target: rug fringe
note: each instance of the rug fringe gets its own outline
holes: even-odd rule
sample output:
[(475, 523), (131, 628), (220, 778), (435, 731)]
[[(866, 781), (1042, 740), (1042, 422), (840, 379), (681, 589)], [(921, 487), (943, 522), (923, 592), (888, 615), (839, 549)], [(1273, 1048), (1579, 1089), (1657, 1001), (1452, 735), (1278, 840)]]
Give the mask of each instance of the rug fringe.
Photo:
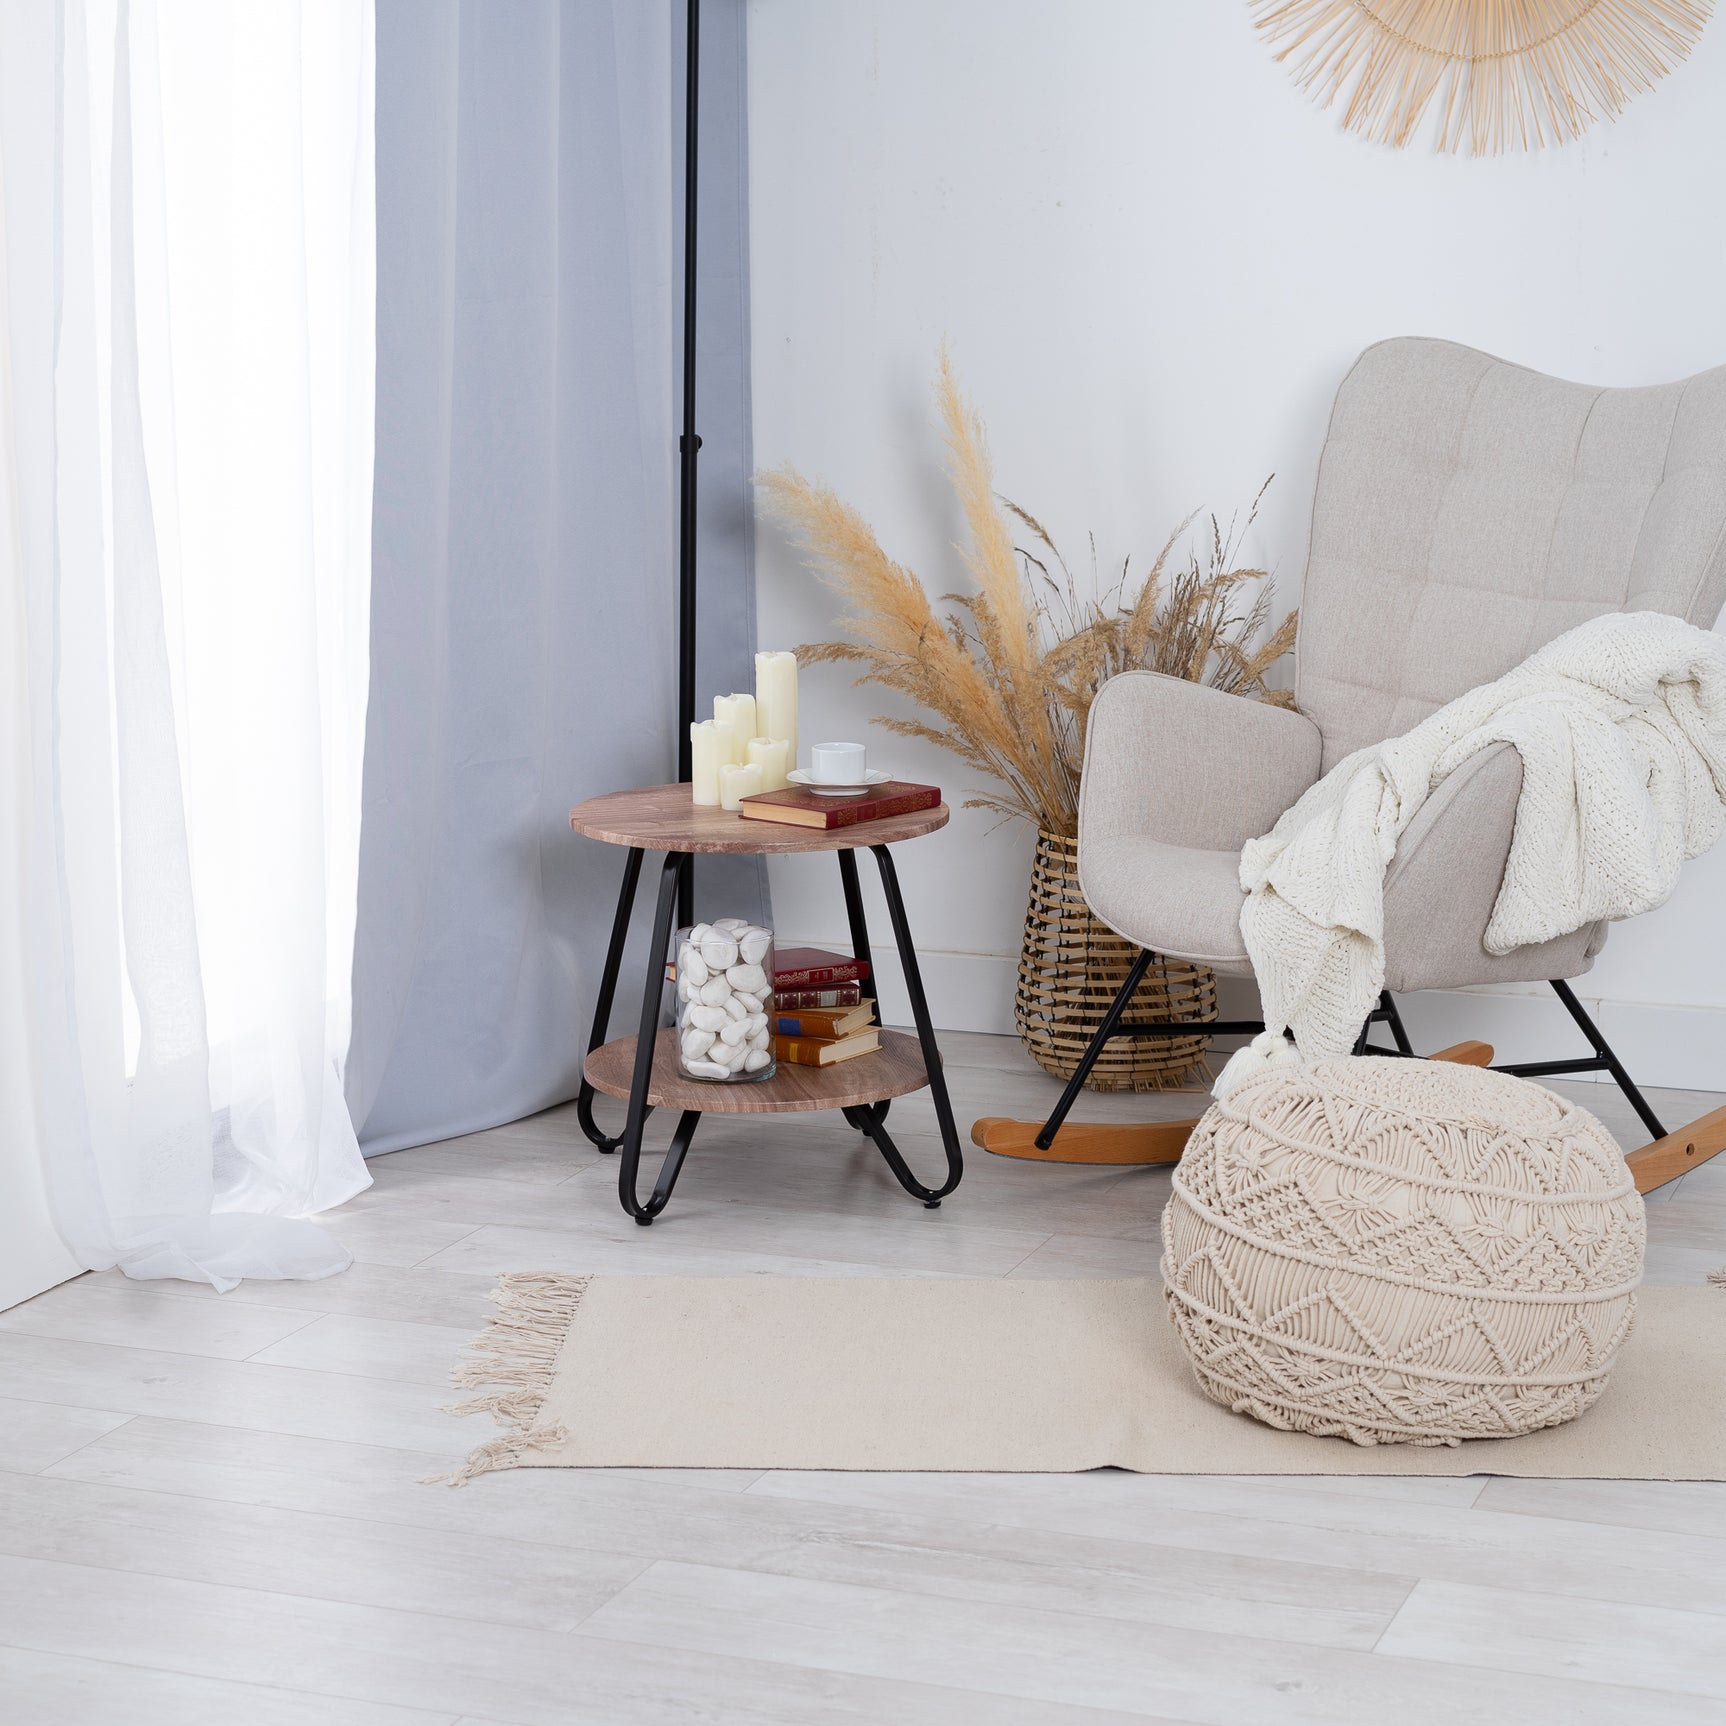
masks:
[(497, 1309), (452, 1375), (454, 1384), (512, 1386), (445, 1406), (445, 1412), (457, 1415), (490, 1412), (509, 1431), (476, 1447), (454, 1473), (427, 1477), (423, 1483), (460, 1487), (480, 1474), (518, 1466), (527, 1454), (565, 1442), (569, 1432), (561, 1425), (538, 1427), (537, 1421), (554, 1372), (558, 1355), (591, 1277), (553, 1273), (508, 1273), (501, 1275), (492, 1297)]
[(1715, 1285), (1726, 1286), (1726, 1265), (1709, 1273), (1708, 1280), (1710, 1284)]

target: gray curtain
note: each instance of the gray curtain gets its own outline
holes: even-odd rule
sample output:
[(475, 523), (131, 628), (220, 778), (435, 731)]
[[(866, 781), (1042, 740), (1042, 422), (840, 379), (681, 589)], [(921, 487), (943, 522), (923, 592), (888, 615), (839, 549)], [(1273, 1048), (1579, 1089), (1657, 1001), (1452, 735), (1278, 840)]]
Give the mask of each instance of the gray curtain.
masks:
[[(515, 1119), (573, 1096), (624, 853), (571, 834), (568, 806), (592, 794), (675, 778), (676, 550), (684, 8), (671, 0), (377, 0), (378, 355), (371, 679), (348, 1095), (363, 1146), (371, 1155)], [(743, 0), (708, 0), (703, 25), (699, 332), (701, 695), (751, 687), (753, 641)], [(765, 876), (746, 863), (727, 872), (698, 866), (699, 902), (762, 916)], [(639, 922), (619, 1005), (633, 998), (644, 952)]]

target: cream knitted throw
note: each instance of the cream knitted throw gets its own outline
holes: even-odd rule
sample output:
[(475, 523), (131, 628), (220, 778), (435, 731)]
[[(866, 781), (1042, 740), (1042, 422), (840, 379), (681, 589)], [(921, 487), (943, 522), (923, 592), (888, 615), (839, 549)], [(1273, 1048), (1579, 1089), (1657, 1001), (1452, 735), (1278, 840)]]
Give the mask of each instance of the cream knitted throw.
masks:
[(1673, 891), (1681, 863), (1710, 847), (1726, 823), (1726, 641), (1670, 615), (1643, 612), (1600, 616), (1557, 638), (1503, 677), (1457, 698), (1407, 733), (1346, 757), (1287, 810), (1268, 835), (1248, 842), (1241, 854), (1242, 931), (1260, 988), (1268, 1033), (1218, 1083), (1219, 1095), (1267, 1061), (1290, 1058), (1280, 1032), (1292, 1028), (1302, 1059), (1348, 1053), (1384, 985), (1384, 875), (1401, 835), (1442, 779), (1478, 752), (1507, 741), (1521, 756), (1523, 774), (1512, 845), (1484, 944), (1497, 954), (1566, 934), (1597, 920), (1628, 918), (1661, 904)]

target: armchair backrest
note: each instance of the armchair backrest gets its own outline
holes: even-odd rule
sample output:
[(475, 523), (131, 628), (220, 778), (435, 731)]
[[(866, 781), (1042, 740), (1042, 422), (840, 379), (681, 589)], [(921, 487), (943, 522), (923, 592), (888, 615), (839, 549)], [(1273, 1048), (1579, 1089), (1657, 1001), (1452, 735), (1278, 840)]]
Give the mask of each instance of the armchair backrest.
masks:
[(1563, 382), (1447, 341), (1400, 337), (1367, 349), (1346, 377), (1335, 400), (1315, 492), (1298, 653), (1297, 702), (1324, 734), (1323, 769), (1359, 747), (1399, 734), (1457, 695), (1503, 674), (1540, 646), (1594, 615), (1621, 610), (1660, 610), (1710, 628), (1726, 599), (1726, 366), (1665, 386), (1608, 389)]

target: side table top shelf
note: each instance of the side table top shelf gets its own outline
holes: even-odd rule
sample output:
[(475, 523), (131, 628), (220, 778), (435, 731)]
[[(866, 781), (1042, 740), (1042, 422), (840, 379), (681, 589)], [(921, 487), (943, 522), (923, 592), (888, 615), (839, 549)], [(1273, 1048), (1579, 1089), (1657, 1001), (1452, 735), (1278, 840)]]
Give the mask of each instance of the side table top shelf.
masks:
[(655, 852), (773, 854), (847, 850), (890, 844), (934, 832), (947, 824), (950, 815), (946, 804), (904, 815), (882, 817), (828, 830), (750, 819), (730, 811), (692, 804), (692, 787), (685, 783), (641, 788), (593, 797), (573, 807), (569, 823), (576, 832), (603, 842)]
[[(653, 1066), (646, 1099), (651, 1106), (716, 1113), (770, 1113), (845, 1108), (873, 1103), (921, 1089), (927, 1082), (927, 1072), (917, 1038), (882, 1029), (880, 1050), (823, 1068), (780, 1061), (773, 1077), (762, 1081), (722, 1083), (688, 1078), (678, 1070), (675, 1030), (665, 1028), (656, 1039)], [(608, 1042), (587, 1057), (584, 1069), (587, 1080), (598, 1091), (617, 1098), (629, 1097), (637, 1038), (631, 1035)]]

